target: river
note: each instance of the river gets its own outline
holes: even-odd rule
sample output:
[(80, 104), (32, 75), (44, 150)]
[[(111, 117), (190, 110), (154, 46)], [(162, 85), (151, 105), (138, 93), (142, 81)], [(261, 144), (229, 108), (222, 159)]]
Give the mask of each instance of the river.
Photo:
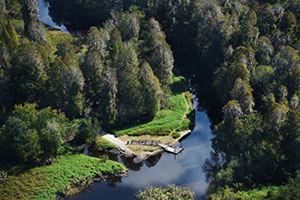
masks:
[(43, 23), (53, 27), (61, 30), (68, 33), (67, 28), (63, 25), (60, 26), (55, 23), (49, 15), (49, 3), (46, 2), (42, 0), (38, 0), (38, 6), (40, 13), (40, 21), (43, 22)]
[[(174, 156), (173, 154), (165, 153), (152, 157), (140, 164), (133, 164), (132, 160), (119, 157), (112, 158), (124, 164), (129, 170), (128, 176), (118, 179), (113, 179), (106, 182), (93, 183), (90, 187), (78, 194), (72, 196), (68, 199), (75, 200), (98, 199), (113, 200), (117, 199), (122, 200), (132, 200), (136, 199), (135, 196), (138, 192), (148, 186), (160, 186), (164, 187), (168, 184), (174, 184), (188, 187), (195, 192), (195, 199), (204, 199), (208, 185), (205, 180), (205, 174), (202, 169), (205, 160), (209, 158), (212, 150), (211, 143), (212, 133), (211, 135), (210, 121), (205, 112), (196, 111), (195, 116), (195, 127), (191, 135), (184, 139), (181, 143), (185, 150), (181, 154)], [(40, 18), (42, 22), (49, 25), (67, 32), (66, 28), (63, 26), (57, 26), (52, 20), (48, 13), (48, 9), (49, 5), (40, 0), (39, 0)]]
[(101, 199), (112, 200), (116, 199), (125, 200), (136, 200), (135, 196), (138, 191), (143, 189), (148, 186), (165, 186), (168, 184), (174, 184), (188, 187), (195, 192), (195, 199), (204, 199), (206, 191), (208, 185), (205, 180), (205, 174), (202, 169), (202, 167), (206, 159), (210, 157), (211, 145), (211, 140), (212, 136), (210, 126), (210, 122), (205, 112), (200, 112), (196, 111), (196, 117), (195, 121), (196, 125), (191, 135), (182, 141), (182, 146), (184, 147), (184, 151), (180, 154), (176, 156), (168, 153), (162, 153), (162, 154), (149, 159), (139, 165), (134, 165), (131, 161), (118, 158), (118, 160), (126, 165), (130, 169), (127, 177), (124, 177), (120, 180), (110, 180), (106, 182), (95, 183), (90, 187), (84, 191), (71, 197), (72, 200), (83, 200), (87, 199), (92, 200)]

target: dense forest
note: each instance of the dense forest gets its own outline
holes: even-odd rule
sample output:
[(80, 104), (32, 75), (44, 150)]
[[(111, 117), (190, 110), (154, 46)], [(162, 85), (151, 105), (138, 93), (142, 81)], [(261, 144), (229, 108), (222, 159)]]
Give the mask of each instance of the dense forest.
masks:
[[(85, 117), (89, 117), (101, 122), (98, 124), (106, 130), (110, 130), (117, 126), (122, 126), (134, 122), (152, 119), (161, 106), (169, 106), (165, 102), (170, 93), (169, 83), (171, 82), (174, 58), (171, 50), (165, 39), (165, 35), (160, 26), (159, 22), (153, 18), (145, 19), (143, 14), (133, 8), (126, 13), (115, 12), (112, 19), (107, 21), (102, 28), (91, 27), (85, 35), (79, 38), (72, 37), (66, 34), (51, 35), (50, 31), (45, 30), (38, 17), (37, 0), (20, 2), (16, 1), (8, 2), (11, 7), (3, 7), (1, 19), (1, 121), (3, 125), (2, 147), (13, 154), (11, 158), (21, 161), (41, 160), (29, 155), (22, 155), (27, 147), (33, 145), (24, 141), (33, 142), (37, 149), (31, 149), (32, 153), (38, 154), (40, 147), (42, 154), (48, 153), (56, 156), (61, 138), (67, 139), (64, 132), (73, 132), (67, 129), (73, 126), (68, 120)], [(56, 147), (50, 151), (43, 149), (43, 142), (46, 146), (53, 139)], [(42, 157), (48, 158), (52, 155), (44, 155)], [(54, 139), (52, 134), (58, 134)], [(21, 10), (23, 15), (18, 14)]]
[[(171, 92), (169, 86), (172, 81), (173, 72), (184, 75), (190, 82), (194, 93), (199, 100), (199, 108), (207, 112), (213, 124), (213, 151), (203, 167), (207, 174), (207, 180), (210, 184), (207, 197), (211, 199), (231, 199), (240, 198), (241, 191), (264, 190), (270, 199), (299, 199), (300, 165), (300, 0), (122, 0), (49, 0), (51, 16), (56, 23), (65, 25), (73, 36), (55, 32), (39, 22), (37, 0), (0, 0), (0, 121), (1, 127), (0, 142), (1, 152), (7, 152), (5, 159), (10, 162), (33, 163), (39, 165), (44, 164), (51, 158), (69, 151), (67, 141), (72, 137), (87, 141), (94, 137), (91, 130), (112, 130), (129, 124), (152, 119), (160, 109), (170, 106), (167, 102)], [(88, 118), (84, 125), (89, 128), (82, 131), (77, 129), (79, 118)]]

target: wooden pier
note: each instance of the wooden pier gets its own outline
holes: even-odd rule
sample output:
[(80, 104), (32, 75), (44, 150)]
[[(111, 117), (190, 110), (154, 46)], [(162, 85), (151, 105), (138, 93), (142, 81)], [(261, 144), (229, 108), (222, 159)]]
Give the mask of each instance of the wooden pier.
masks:
[(181, 147), (175, 148), (171, 147), (167, 145), (159, 143), (158, 146), (162, 147), (166, 152), (172, 153), (177, 155), (178, 154), (180, 153), (185, 149)]
[(167, 152), (172, 153), (177, 155), (177, 154), (181, 153), (184, 149), (185, 148), (179, 147), (175, 148), (161, 143), (160, 141), (147, 140), (143, 140), (137, 141), (134, 140), (130, 142), (128, 140), (127, 144), (138, 145), (154, 146), (158, 146), (162, 148)]

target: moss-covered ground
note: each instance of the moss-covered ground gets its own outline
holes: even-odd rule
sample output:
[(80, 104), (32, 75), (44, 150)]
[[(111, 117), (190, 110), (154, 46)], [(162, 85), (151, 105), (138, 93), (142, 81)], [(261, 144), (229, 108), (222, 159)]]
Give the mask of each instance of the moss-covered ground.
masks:
[(56, 198), (56, 194), (65, 193), (71, 194), (79, 191), (73, 188), (80, 182), (87, 182), (94, 177), (100, 175), (98, 176), (113, 174), (126, 168), (119, 163), (108, 160), (104, 161), (99, 159), (79, 154), (72, 154), (74, 155), (63, 156), (59, 158), (53, 165), (38, 167), (19, 172), (17, 169), (10, 169), (15, 173), (8, 176), (4, 183), (0, 184), (0, 188), (1, 200), (5, 200), (20, 199), (24, 200), (31, 199), (39, 199), (41, 200), (52, 199)]

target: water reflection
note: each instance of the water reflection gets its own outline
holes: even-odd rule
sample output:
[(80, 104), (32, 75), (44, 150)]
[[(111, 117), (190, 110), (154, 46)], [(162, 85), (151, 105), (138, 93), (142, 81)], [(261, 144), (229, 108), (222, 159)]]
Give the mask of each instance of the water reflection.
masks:
[(69, 33), (67, 29), (64, 25), (60, 26), (59, 26), (55, 23), (54, 23), (52, 19), (49, 15), (49, 3), (44, 1), (45, 0), (39, 0), (38, 2), (38, 6), (40, 13), (40, 21), (43, 22), (43, 23), (55, 28), (59, 29), (67, 33)]
[(210, 127), (210, 122), (207, 116), (204, 112), (196, 112), (196, 119), (195, 121), (196, 125), (191, 135), (182, 141), (182, 145), (185, 149), (183, 152), (175, 157), (171, 154), (165, 153), (152, 157), (140, 164), (134, 164), (132, 158), (119, 157), (113, 159), (117, 159), (130, 169), (128, 176), (116, 181), (117, 180), (107, 183), (103, 182), (95, 183), (87, 190), (79, 194), (72, 196), (71, 199), (105, 199), (109, 200), (118, 199), (126, 200), (135, 199), (135, 194), (139, 191), (150, 185), (163, 186), (170, 184), (174, 184), (188, 187), (196, 193), (196, 199), (203, 199), (207, 188), (207, 184), (205, 181), (205, 174), (202, 169), (202, 167), (206, 159), (210, 157), (211, 145), (210, 139), (212, 138)]

